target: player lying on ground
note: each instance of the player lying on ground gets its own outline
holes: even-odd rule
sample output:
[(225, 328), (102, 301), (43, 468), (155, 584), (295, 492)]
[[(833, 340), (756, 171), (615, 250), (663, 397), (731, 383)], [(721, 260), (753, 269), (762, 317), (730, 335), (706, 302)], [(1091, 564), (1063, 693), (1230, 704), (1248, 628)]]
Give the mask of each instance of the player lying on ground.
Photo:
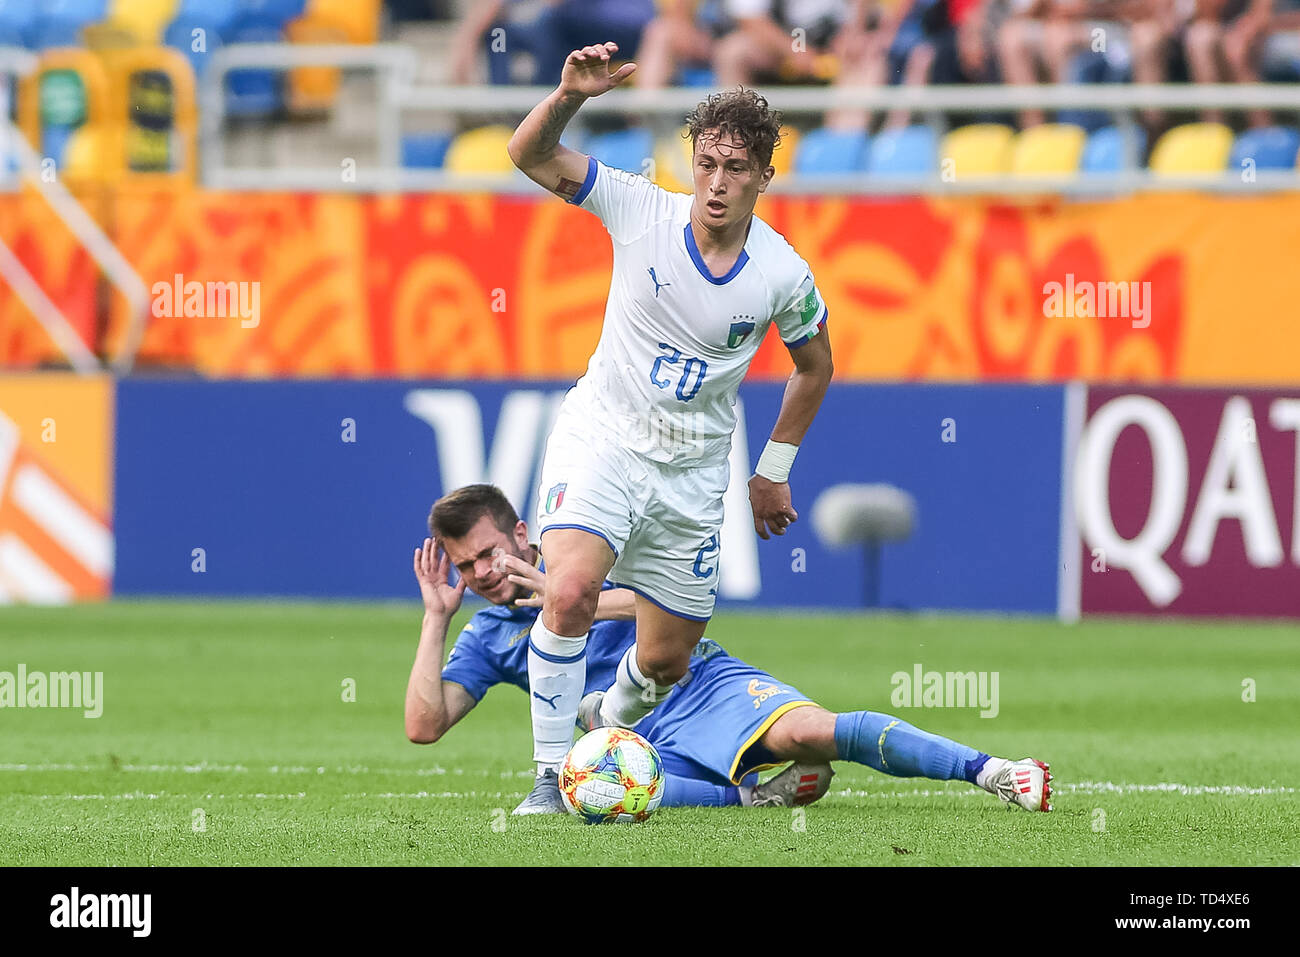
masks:
[(567, 395), (548, 439), (541, 474), (536, 527), (551, 579), (542, 612), (532, 629), (528, 664), (537, 782), (516, 813), (550, 813), (564, 810), (553, 771), (565, 756), (586, 680), (584, 651), (603, 581), (612, 581), (636, 592), (636, 640), (601, 700), (602, 722), (631, 727), (653, 710), (684, 676), (714, 609), (718, 554), (738, 387), (769, 328), (775, 325), (795, 364), (776, 422), (748, 486), (756, 533), (781, 535), (798, 516), (792, 504), (788, 473), (833, 375), (826, 309), (807, 263), (777, 231), (753, 213), (775, 172), (770, 157), (779, 143), (781, 116), (751, 89), (713, 94), (687, 117), (693, 148), (691, 195), (665, 191), (643, 176), (616, 170), (560, 143), (561, 134), (585, 101), (617, 86), (636, 69), (631, 63), (609, 72), (617, 44), (601, 43), (571, 52), (564, 65), (560, 85), (524, 118), (507, 147), (514, 164), (542, 187), (599, 217), (613, 242), (613, 269), (601, 336), (586, 372)]
[[(729, 654), (706, 637), (695, 646), (687, 672), (663, 703), (635, 726), (657, 748), (664, 762), (668, 782), (661, 806), (790, 805), (812, 802), (826, 792), (832, 774), (828, 762), (847, 759), (895, 776), (969, 781), (1025, 809), (1050, 811), (1049, 766), (1029, 758), (1012, 763), (918, 729), (896, 717), (868, 711), (835, 714), (820, 707), (790, 685)], [(502, 493), (491, 485), (470, 485), (449, 494), (434, 504), (428, 523), (435, 537), (414, 552), (414, 569), (425, 607), (419, 644), (408, 684), (405, 707), (406, 734), (414, 743), (434, 743), (467, 714), (493, 685), (506, 682), (528, 691), (528, 636), (545, 597), (546, 577), (526, 527)], [(605, 588), (601, 593), (587, 648), (587, 690), (607, 688), (635, 636), (633, 595), (627, 589)], [(445, 634), (467, 586), (494, 605), (476, 613), (462, 630), (444, 668)], [(756, 771), (794, 761), (793, 768), (756, 787)], [(461, 575), (458, 585), (449, 583), (453, 564)], [(589, 728), (594, 714), (588, 711), (583, 720)]]

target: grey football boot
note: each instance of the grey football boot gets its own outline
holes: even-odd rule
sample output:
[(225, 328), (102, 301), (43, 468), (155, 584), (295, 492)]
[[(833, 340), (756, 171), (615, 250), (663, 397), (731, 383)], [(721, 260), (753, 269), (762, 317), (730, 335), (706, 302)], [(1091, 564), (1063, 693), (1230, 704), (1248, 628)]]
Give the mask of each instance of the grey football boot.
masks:
[(547, 769), (538, 775), (531, 791), (513, 811), (512, 815), (563, 814), (569, 813), (559, 790), (559, 781), (557, 772), (552, 769)]

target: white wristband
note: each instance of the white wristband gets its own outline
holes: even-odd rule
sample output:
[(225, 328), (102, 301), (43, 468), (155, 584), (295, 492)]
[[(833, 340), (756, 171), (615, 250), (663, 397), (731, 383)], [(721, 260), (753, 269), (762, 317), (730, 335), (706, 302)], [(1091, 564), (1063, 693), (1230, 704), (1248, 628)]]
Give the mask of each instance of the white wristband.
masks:
[(787, 482), (798, 449), (797, 445), (769, 440), (764, 448), (754, 473), (761, 476), (772, 482), (779, 484)]

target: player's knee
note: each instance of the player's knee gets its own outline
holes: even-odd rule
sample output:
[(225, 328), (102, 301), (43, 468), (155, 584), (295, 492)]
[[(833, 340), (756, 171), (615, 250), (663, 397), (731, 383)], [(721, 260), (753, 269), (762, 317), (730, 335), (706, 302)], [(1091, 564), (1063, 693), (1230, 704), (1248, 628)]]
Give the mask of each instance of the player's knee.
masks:
[(689, 666), (690, 652), (681, 653), (674, 649), (649, 649), (642, 647), (638, 655), (638, 665), (644, 676), (658, 685), (663, 686), (674, 684), (684, 676)]
[(594, 584), (581, 578), (569, 577), (547, 582), (546, 604), (559, 621), (563, 633), (573, 633), (574, 628), (584, 631), (589, 627), (594, 617), (599, 596), (599, 583)]

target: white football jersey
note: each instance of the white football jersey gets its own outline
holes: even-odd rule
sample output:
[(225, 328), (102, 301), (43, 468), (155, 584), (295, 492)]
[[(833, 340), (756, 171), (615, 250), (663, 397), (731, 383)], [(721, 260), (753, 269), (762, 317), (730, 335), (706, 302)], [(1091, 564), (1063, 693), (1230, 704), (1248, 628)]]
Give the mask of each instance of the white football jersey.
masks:
[(789, 349), (798, 348), (817, 334), (828, 314), (807, 264), (780, 234), (754, 215), (742, 254), (725, 276), (712, 276), (699, 252), (690, 225), (691, 195), (666, 191), (640, 175), (614, 169), (590, 158), (587, 179), (571, 201), (601, 218), (614, 244), (612, 277), (601, 337), (586, 372), (566, 399), (566, 407), (612, 433), (621, 445), (656, 461), (675, 464), (716, 463), (726, 460), (735, 424), (734, 403), (741, 382), (772, 321)]

